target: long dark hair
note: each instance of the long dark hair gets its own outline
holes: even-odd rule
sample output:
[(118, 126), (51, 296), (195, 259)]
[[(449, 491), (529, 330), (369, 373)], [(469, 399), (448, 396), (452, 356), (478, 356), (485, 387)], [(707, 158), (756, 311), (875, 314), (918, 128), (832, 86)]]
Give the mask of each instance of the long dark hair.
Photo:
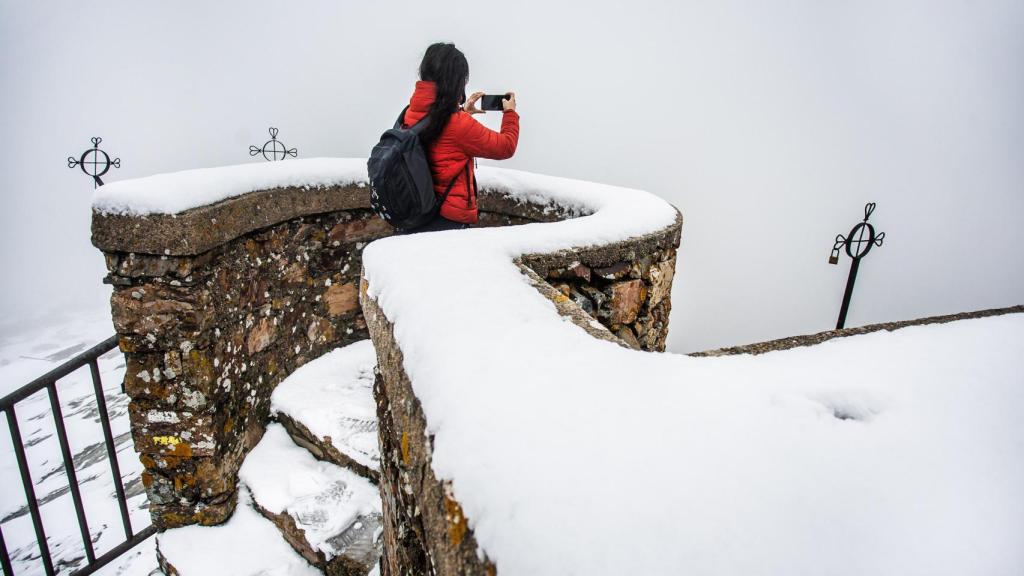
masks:
[(469, 74), (468, 63), (463, 53), (450, 43), (435, 43), (428, 47), (420, 64), (419, 75), (421, 80), (434, 82), (436, 86), (436, 97), (428, 111), (429, 124), (420, 135), (422, 142), (429, 143), (437, 139), (447, 125), (451, 117), (465, 98), (465, 88)]

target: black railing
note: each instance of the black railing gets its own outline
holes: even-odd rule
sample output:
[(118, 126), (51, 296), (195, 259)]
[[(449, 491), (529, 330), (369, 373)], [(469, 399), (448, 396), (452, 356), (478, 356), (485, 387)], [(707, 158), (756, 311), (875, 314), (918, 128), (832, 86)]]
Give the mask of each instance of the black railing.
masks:
[[(61, 451), (64, 469), (75, 510), (85, 553), (86, 564), (73, 572), (71, 576), (85, 576), (94, 572), (155, 533), (156, 529), (151, 525), (135, 533), (132, 527), (114, 439), (111, 427), (98, 364), (98, 358), (116, 347), (118, 340), (116, 334), (1, 399), (0, 408), (6, 415), (14, 450), (43, 568), (47, 576), (53, 576), (55, 571), (37, 498), (16, 412), (16, 403), (46, 388)], [(125, 541), (97, 557), (90, 533), (58, 395), (57, 381), (85, 365), (89, 366), (94, 390), (98, 417), (102, 430), (125, 535)], [(0, 563), (4, 576), (15, 576), (1, 525), (0, 528)]]

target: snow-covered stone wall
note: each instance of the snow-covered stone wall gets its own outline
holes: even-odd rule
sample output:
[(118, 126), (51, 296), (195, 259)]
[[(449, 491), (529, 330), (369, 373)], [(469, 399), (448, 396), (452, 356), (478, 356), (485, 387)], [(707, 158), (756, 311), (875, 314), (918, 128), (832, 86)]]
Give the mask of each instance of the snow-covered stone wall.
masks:
[(541, 575), (580, 574), (816, 574), (826, 565), (834, 574), (906, 574), (1019, 573), (1024, 566), (1017, 535), (1024, 533), (1024, 467), (1020, 466), (1024, 315), (1016, 308), (807, 336), (693, 356), (657, 353), (663, 347), (682, 218), (677, 209), (643, 191), (507, 170), (480, 168), (482, 228), (392, 238), (369, 212), (361, 161), (320, 159), (199, 171), (100, 187), (94, 205), (94, 242), (108, 255), (114, 321), (125, 353), (133, 437), (146, 468), (145, 481), (158, 526), (221, 522), (235, 506), (239, 463), (264, 433), (271, 391), (292, 369), (333, 347), (370, 335), (378, 362), (374, 390), (378, 420), (380, 486), (384, 549), (381, 573)]
[[(275, 386), (296, 368), (335, 347), (368, 337), (356, 299), (362, 245), (389, 232), (369, 210), (356, 209), (296, 217), (285, 215), (285, 221), (247, 233), (199, 254), (167, 256), (133, 251), (131, 246), (110, 246), (106, 251), (110, 282), (115, 286), (111, 301), (113, 319), (128, 366), (124, 386), (131, 399), (130, 412), (134, 441), (146, 470), (143, 476), (156, 523), (163, 527), (192, 523), (215, 524), (227, 518), (235, 503), (235, 477), (244, 456), (260, 438), (268, 417), (269, 397)], [(363, 192), (356, 188), (335, 190), (338, 195), (353, 195)], [(187, 238), (190, 229), (181, 227), (180, 234)]]
[[(143, 477), (158, 527), (223, 523), (231, 514), (237, 500), (237, 473), (245, 456), (260, 439), (267, 423), (270, 396), (277, 384), (302, 364), (332, 349), (369, 336), (357, 295), (363, 248), (368, 242), (391, 234), (390, 228), (370, 212), (363, 160), (315, 159), (190, 171), (110, 184), (100, 188), (94, 198), (93, 243), (104, 252), (113, 289), (112, 316), (128, 366), (125, 378), (135, 447), (146, 469)], [(608, 248), (534, 255), (521, 261), (526, 278), (575, 323), (622, 346), (663, 351), (680, 223), (676, 217), (662, 234)], [(562, 203), (529, 186), (512, 186), (481, 169), (481, 227), (555, 221), (587, 214), (586, 206), (563, 199)]]
[[(516, 175), (509, 188), (533, 190), (533, 202), (550, 203), (562, 215), (584, 216), (580, 221), (504, 230), (502, 235), (437, 236), (435, 244), (390, 242), (363, 263), (369, 266), (360, 291), (362, 307), (378, 357), (378, 373), (375, 386), (381, 454), (381, 488), (385, 523), (382, 574), (476, 574), (492, 576), (498, 569), (478, 540), (451, 479), (435, 467), (435, 431), (423, 409), (424, 390), (431, 390), (423, 366), (444, 364), (459, 375), (444, 394), (458, 405), (460, 389), (468, 400), (458, 412), (477, 411), (475, 418), (485, 423), (491, 414), (507, 410), (497, 396), (478, 404), (469, 399), (487, 397), (503, 374), (518, 373), (553, 386), (570, 383), (553, 374), (557, 366), (576, 367), (580, 381), (601, 376), (585, 355), (565, 354), (542, 345), (522, 356), (522, 342), (559, 340), (568, 345), (575, 338), (596, 339), (627, 350), (664, 351), (682, 219), (676, 209), (655, 200), (648, 212), (631, 210), (637, 191), (528, 175)], [(441, 250), (440, 271), (421, 274), (427, 287), (413, 310), (406, 282), (422, 273), (409, 269), (407, 260), (389, 261), (402, 248), (424, 253)], [(423, 359), (418, 337), (430, 331), (473, 341), (472, 347), (436, 346), (437, 357)], [(549, 414), (548, 397), (525, 384), (518, 388), (527, 403)], [(623, 386), (643, 387), (645, 376), (639, 371), (632, 381), (608, 373), (602, 376)], [(533, 415), (527, 411), (514, 418), (524, 437), (532, 436)], [(511, 294), (522, 281), (533, 289), (521, 295), (538, 306), (526, 308)], [(536, 314), (561, 319), (570, 329), (535, 324)], [(485, 424), (475, 431), (483, 438), (516, 433), (510, 430), (490, 430)], [(550, 472), (540, 465), (520, 470), (525, 475), (543, 477)], [(463, 451), (457, 458), (468, 462), (485, 455)], [(455, 306), (449, 314), (425, 315), (428, 310)], [(573, 410), (562, 405), (561, 419), (573, 419)], [(568, 209), (573, 201), (582, 201), (584, 208)], [(577, 402), (590, 403), (584, 391)], [(461, 297), (463, 288), (476, 296)], [(551, 388), (552, 399), (562, 394)], [(381, 302), (390, 303), (390, 315)], [(433, 415), (443, 422), (444, 412)]]
[[(595, 304), (573, 296), (594, 291), (576, 284), (597, 269), (612, 296), (637, 274), (640, 317), (659, 307), (657, 284), (667, 279), (682, 220), (675, 208), (641, 191), (507, 171), (489, 172), (487, 183), (514, 196), (548, 202), (577, 217), (555, 222), (377, 240), (364, 249), (360, 301), (378, 358), (377, 401), (380, 443), (380, 481), (385, 529), (381, 574), (468, 574), (509, 576), (651, 574), (817, 574), (823, 565), (835, 574), (1014, 573), (1024, 567), (1017, 536), (1024, 531), (1024, 469), (1019, 464), (1024, 431), (1014, 407), (1024, 401), (1020, 362), (1024, 349), (1024, 315), (1016, 308), (907, 323), (807, 336), (700, 357), (637, 351), (626, 331), (609, 320), (623, 317), (621, 310), (585, 312)], [(657, 339), (634, 325), (629, 329), (643, 347), (657, 351)]]

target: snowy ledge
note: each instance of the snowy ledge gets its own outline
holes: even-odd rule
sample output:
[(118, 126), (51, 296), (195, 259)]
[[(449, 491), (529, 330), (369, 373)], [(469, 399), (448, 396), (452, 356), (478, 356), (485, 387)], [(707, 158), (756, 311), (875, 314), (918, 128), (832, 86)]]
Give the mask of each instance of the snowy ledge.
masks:
[[(198, 255), (250, 232), (298, 217), (338, 211), (370, 208), (365, 159), (333, 158), (314, 158), (189, 170), (109, 183), (97, 189), (93, 195), (92, 243), (103, 251), (181, 256)], [(481, 188), (480, 207), (482, 211), (517, 216), (539, 221), (553, 220), (583, 213), (584, 203), (570, 194), (552, 196), (532, 187), (517, 185), (522, 173), (485, 168), (478, 173)]]
[(698, 357), (630, 351), (595, 326), (566, 320), (564, 307), (573, 307), (517, 264), (560, 266), (609, 253), (643, 252), (646, 242), (678, 226), (676, 210), (647, 193), (595, 184), (496, 170), (490, 173), (507, 187), (556, 200), (567, 198), (581, 217), (565, 221), (377, 240), (365, 248), (361, 303), (378, 355), (383, 494), (388, 521), (385, 556), (392, 573), (419, 569), (423, 557), (440, 574), (554, 575), (559, 574), (818, 574), (904, 574), (1012, 573), (1024, 567), (1017, 540), (1024, 531), (1024, 427), (1016, 413), (1023, 400), (1024, 314), (1011, 314), (834, 339), (815, 345), (756, 355)]

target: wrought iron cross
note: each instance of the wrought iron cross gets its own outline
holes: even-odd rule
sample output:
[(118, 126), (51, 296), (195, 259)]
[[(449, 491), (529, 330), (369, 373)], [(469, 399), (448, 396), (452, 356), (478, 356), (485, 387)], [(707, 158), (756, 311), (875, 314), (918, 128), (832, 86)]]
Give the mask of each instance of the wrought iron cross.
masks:
[(270, 126), (269, 131), (272, 140), (267, 141), (261, 148), (254, 145), (250, 145), (250, 156), (255, 156), (261, 153), (266, 161), (276, 161), (285, 159), (289, 156), (296, 157), (298, 152), (295, 148), (287, 149), (283, 143), (277, 140), (278, 129)]
[(876, 207), (876, 203), (869, 203), (865, 205), (863, 221), (854, 226), (846, 238), (841, 234), (837, 235), (834, 244), (829, 260), (829, 264), (838, 264), (840, 250), (845, 247), (845, 251), (852, 261), (837, 324), (836, 329), (844, 328), (846, 318), (860, 261), (870, 251), (873, 246), (882, 246), (885, 236), (884, 232), (876, 234), (873, 225), (867, 221)]
[(120, 168), (120, 159), (116, 158), (112, 161), (106, 152), (97, 147), (103, 140), (99, 137), (93, 137), (91, 140), (93, 148), (87, 150), (81, 154), (80, 158), (69, 156), (67, 161), (70, 168), (80, 167), (83, 173), (93, 178), (94, 182), (94, 188), (103, 185), (101, 177), (109, 171), (110, 167)]

